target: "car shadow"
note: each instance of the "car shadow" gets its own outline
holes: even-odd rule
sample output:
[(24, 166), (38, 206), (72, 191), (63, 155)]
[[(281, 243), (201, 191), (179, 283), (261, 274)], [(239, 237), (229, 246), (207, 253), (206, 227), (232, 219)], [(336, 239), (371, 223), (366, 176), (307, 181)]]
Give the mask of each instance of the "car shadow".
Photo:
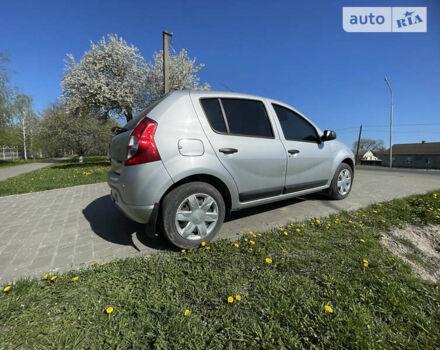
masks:
[[(110, 195), (106, 195), (95, 200), (88, 205), (83, 210), (84, 217), (88, 220), (93, 231), (100, 237), (109, 242), (121, 245), (126, 245), (131, 246), (139, 252), (144, 248), (147, 247), (159, 250), (175, 250), (170, 243), (160, 236), (155, 236), (146, 231), (146, 226), (129, 219), (122, 213), (112, 201)], [(139, 242), (145, 247), (137, 246), (133, 238), (136, 237)]]

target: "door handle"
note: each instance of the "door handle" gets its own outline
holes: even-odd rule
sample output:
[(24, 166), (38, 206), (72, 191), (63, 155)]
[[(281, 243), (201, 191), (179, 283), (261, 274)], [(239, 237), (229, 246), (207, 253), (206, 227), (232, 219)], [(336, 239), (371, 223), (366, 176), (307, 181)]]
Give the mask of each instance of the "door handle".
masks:
[(220, 151), (218, 152), (221, 152), (225, 154), (232, 154), (238, 152), (238, 150), (234, 148), (222, 148), (218, 150)]
[(290, 149), (292, 150), (288, 150), (288, 153), (293, 155), (296, 154), (300, 153), (300, 151), (295, 149)]

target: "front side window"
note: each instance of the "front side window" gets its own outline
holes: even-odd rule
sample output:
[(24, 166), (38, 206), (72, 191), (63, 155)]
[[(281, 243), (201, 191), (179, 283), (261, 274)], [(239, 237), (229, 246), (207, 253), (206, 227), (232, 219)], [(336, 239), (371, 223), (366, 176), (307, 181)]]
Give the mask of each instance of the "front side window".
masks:
[(318, 136), (316, 131), (314, 127), (307, 121), (298, 114), (291, 110), (281, 106), (273, 104), (274, 109), (276, 113), (282, 129), (286, 140), (308, 141), (314, 142), (318, 142)]
[(221, 100), (229, 128), (230, 134), (261, 137), (273, 138), (273, 133), (271, 125), (263, 103), (261, 101), (229, 98), (221, 98)]

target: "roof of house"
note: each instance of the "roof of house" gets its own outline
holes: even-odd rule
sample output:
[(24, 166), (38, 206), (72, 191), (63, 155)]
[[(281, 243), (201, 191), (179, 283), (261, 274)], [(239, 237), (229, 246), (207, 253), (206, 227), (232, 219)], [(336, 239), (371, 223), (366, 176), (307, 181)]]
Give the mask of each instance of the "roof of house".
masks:
[[(420, 143), (398, 144), (394, 144), (392, 150), (393, 156), (398, 155), (440, 155), (440, 142), (425, 142), (424, 143)], [(389, 155), (389, 148), (383, 153)]]

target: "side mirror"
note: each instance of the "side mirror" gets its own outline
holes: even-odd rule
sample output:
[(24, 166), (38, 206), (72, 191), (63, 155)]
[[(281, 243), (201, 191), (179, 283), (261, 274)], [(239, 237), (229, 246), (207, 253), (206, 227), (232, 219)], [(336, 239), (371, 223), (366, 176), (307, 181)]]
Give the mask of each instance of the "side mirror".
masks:
[(328, 141), (336, 139), (336, 135), (335, 131), (329, 130), (325, 130), (322, 136), (321, 135), (321, 140), (324, 141)]

